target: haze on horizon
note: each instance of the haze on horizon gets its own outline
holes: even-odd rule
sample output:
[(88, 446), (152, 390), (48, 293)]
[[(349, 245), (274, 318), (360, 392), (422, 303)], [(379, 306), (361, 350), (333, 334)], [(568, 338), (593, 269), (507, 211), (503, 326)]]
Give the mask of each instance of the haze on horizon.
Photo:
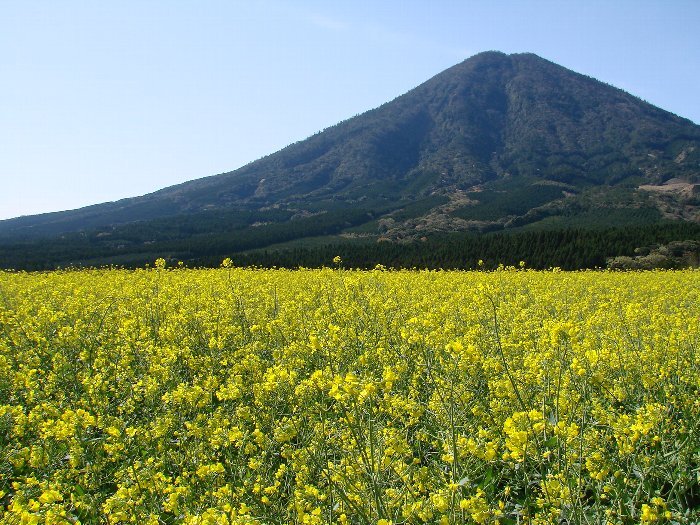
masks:
[(5, 80), (0, 86), (4, 114), (0, 128), (0, 172), (4, 191), (0, 193), (0, 219), (73, 208), (142, 194), (185, 181), (232, 170), (345, 119), (389, 101), (449, 67), (481, 51), (532, 52), (568, 68), (607, 82), (666, 110), (700, 124), (700, 48), (695, 31), (700, 24), (700, 3), (690, 0), (555, 2), (417, 2), (286, 2), (279, 0), (252, 2), (205, 1), (90, 3), (9, 0), (0, 4), (0, 66)]

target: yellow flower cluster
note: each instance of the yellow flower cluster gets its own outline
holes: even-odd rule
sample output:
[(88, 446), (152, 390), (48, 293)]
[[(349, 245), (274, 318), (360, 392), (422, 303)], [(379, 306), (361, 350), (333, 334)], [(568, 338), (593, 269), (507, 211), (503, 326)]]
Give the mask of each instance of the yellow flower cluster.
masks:
[(333, 269), (287, 271), (237, 268), (229, 258), (213, 271), (170, 268), (161, 258), (148, 270), (94, 270), (29, 273), (0, 272), (0, 523), (35, 524), (111, 523), (186, 524), (394, 524), (697, 523), (700, 519), (700, 271), (630, 273), (535, 271), (505, 267), (493, 272), (345, 270), (337, 257)]

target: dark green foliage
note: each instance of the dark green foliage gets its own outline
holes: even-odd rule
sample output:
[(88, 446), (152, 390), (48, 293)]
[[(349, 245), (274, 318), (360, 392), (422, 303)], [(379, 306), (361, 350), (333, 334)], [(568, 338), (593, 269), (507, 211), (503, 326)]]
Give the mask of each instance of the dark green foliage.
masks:
[(523, 215), (532, 209), (554, 200), (563, 198), (563, 190), (560, 186), (548, 185), (531, 185), (521, 188), (497, 190), (488, 190), (467, 193), (468, 197), (479, 203), (454, 210), (453, 215), (468, 220), (496, 220), (503, 217)]
[[(372, 268), (378, 264), (398, 268), (466, 269), (479, 267), (478, 261), (483, 260), (485, 268), (494, 268), (500, 264), (517, 265), (524, 260), (530, 268), (560, 267), (569, 270), (605, 267), (609, 258), (619, 256), (635, 256), (637, 248), (683, 241), (700, 241), (700, 225), (686, 222), (658, 223), (620, 228), (574, 228), (550, 230), (501, 232), (487, 234), (453, 233), (434, 235), (426, 240), (409, 243), (380, 242), (355, 239), (331, 242), (323, 242), (324, 237), (345, 226), (352, 217), (328, 214), (324, 220), (314, 217), (292, 221), (299, 225), (298, 235), (314, 233), (319, 236), (313, 242), (299, 243), (293, 247), (276, 247), (272, 244), (289, 241), (292, 230), (282, 229), (279, 224), (243, 230), (237, 234), (193, 237), (180, 241), (168, 241), (140, 245), (136, 250), (122, 251), (104, 246), (85, 236), (78, 236), (68, 241), (6, 245), (0, 253), (0, 267), (17, 269), (42, 270), (73, 265), (100, 265), (115, 264), (131, 267), (143, 266), (162, 256), (169, 258), (171, 264), (182, 260), (189, 266), (218, 266), (225, 257), (232, 257), (237, 265), (292, 268), (329, 266), (336, 255), (340, 255), (346, 267)], [(358, 211), (354, 218), (358, 221), (367, 220), (366, 212)]]
[[(478, 234), (448, 234), (409, 244), (381, 243), (363, 244), (330, 244), (314, 248), (297, 248), (278, 251), (268, 250), (245, 253), (233, 257), (237, 265), (275, 266), (288, 268), (330, 266), (334, 256), (340, 255), (346, 267), (371, 269), (378, 264), (395, 268), (474, 269), (481, 267), (478, 262), (483, 260), (483, 268), (494, 269), (500, 264), (516, 266), (523, 260), (529, 268), (542, 269), (557, 267), (567, 270), (605, 268), (607, 258), (616, 255), (632, 255), (638, 247), (680, 239), (700, 241), (700, 225), (689, 223), (669, 223), (627, 228), (547, 230), (532, 232)], [(217, 259), (202, 259), (198, 264), (217, 265)]]
[(443, 196), (434, 196), (412, 202), (391, 214), (393, 219), (398, 221), (418, 217), (424, 215), (434, 208), (448, 202), (448, 198)]

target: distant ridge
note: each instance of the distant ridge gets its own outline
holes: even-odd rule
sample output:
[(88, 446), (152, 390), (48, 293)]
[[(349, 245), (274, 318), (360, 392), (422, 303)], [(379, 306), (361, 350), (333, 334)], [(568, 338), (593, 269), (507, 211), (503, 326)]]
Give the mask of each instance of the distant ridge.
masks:
[[(68, 211), (0, 221), (0, 239), (11, 241), (78, 233), (92, 238), (103, 253), (125, 254), (145, 242), (175, 241), (227, 232), (245, 238), (256, 235), (274, 240), (344, 233), (388, 240), (421, 238), (432, 232), (499, 230), (535, 224), (578, 224), (575, 218), (609, 213), (610, 224), (634, 222), (637, 215), (649, 223), (665, 219), (698, 221), (698, 185), (700, 181), (700, 125), (653, 106), (621, 90), (528, 53), (510, 55), (490, 50), (457, 64), (396, 99), (234, 171), (173, 186), (145, 196)], [(330, 233), (318, 225), (334, 223)], [(289, 234), (269, 234), (287, 229)]]

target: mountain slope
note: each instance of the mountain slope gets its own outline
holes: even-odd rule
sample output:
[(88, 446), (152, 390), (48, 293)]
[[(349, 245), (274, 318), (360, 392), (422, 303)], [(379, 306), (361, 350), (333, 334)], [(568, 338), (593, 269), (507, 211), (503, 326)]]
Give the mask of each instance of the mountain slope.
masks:
[[(364, 224), (363, 233), (393, 238), (411, 237), (437, 231), (486, 230), (595, 214), (597, 208), (634, 210), (630, 220), (642, 209), (650, 222), (666, 217), (697, 220), (697, 184), (700, 180), (700, 127), (608, 85), (569, 70), (531, 54), (508, 55), (487, 51), (460, 63), (392, 101), (234, 171), (173, 186), (145, 196), (69, 211), (0, 221), (0, 239), (20, 239), (78, 232), (103, 236), (111, 244), (135, 231), (146, 232), (133, 243), (236, 231), (252, 235), (250, 227), (255, 224), (259, 233), (303, 220), (313, 230), (315, 214), (337, 214), (337, 232)], [(661, 185), (671, 179), (685, 186), (681, 193), (665, 191)], [(344, 210), (352, 210), (357, 216), (343, 222)]]

